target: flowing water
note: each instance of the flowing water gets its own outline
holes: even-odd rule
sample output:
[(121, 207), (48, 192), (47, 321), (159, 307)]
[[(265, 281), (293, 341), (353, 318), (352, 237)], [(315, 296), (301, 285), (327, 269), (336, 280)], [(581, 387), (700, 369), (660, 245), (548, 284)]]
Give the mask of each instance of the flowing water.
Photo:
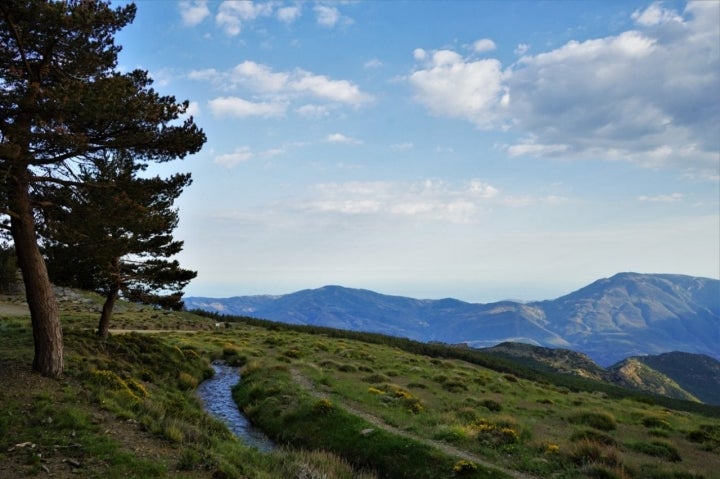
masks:
[(215, 372), (214, 376), (199, 385), (197, 392), (202, 401), (207, 412), (224, 422), (233, 433), (246, 444), (265, 452), (271, 451), (276, 447), (274, 443), (260, 431), (253, 427), (238, 408), (232, 397), (231, 390), (240, 380), (240, 375), (236, 368), (220, 363), (213, 363), (212, 366)]

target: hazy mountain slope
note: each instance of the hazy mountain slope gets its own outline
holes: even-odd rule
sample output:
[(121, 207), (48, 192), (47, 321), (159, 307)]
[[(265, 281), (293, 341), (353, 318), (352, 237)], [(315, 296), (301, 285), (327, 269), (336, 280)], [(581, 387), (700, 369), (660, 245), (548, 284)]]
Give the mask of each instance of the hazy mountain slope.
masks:
[(550, 329), (550, 324), (543, 309), (531, 304), (525, 304), (508, 301), (483, 305), (466, 305), (463, 309), (459, 308), (441, 322), (435, 321), (433, 325), (438, 324), (436, 335), (437, 339), (449, 343), (466, 343), (473, 347), (488, 347), (506, 341), (521, 342), (531, 344), (555, 347), (568, 347), (572, 346), (564, 338)]
[(632, 273), (621, 273), (610, 278), (597, 281), (586, 287), (555, 300), (538, 303), (552, 320), (552, 329), (573, 345), (572, 349), (582, 351), (602, 364), (609, 364), (630, 356), (645, 354), (657, 354), (674, 350), (720, 356), (720, 281), (679, 275), (647, 275)]
[(506, 341), (522, 342), (546, 347), (571, 349), (586, 354), (602, 366), (611, 365), (627, 357), (676, 351), (704, 354), (720, 359), (720, 281), (679, 275), (651, 275), (632, 273), (622, 273), (609, 278), (599, 280), (579, 290), (554, 300), (526, 303), (507, 301), (489, 304), (473, 304), (452, 299), (426, 300), (384, 295), (366, 290), (330, 286), (278, 296), (252, 296), (223, 299), (187, 297), (185, 307), (236, 315), (247, 315), (290, 323), (319, 325), (396, 335), (422, 341), (440, 341), (453, 344), (466, 343), (475, 347), (488, 347)]

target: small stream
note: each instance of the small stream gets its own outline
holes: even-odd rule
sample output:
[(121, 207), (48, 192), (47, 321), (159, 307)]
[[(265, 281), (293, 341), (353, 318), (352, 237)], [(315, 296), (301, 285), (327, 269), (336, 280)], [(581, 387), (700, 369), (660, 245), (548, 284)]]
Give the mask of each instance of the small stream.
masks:
[(231, 389), (241, 380), (237, 368), (222, 363), (214, 362), (212, 366), (215, 373), (213, 377), (201, 383), (196, 390), (207, 412), (224, 422), (228, 427), (242, 442), (263, 452), (269, 452), (276, 448), (275, 444), (263, 433), (252, 426), (248, 420), (238, 408), (232, 397)]

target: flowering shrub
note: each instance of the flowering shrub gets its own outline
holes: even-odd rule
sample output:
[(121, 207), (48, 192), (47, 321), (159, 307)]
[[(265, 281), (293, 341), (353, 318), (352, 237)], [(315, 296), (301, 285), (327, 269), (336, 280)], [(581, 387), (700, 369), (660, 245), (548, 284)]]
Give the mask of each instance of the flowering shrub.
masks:
[(326, 415), (335, 409), (335, 407), (331, 401), (324, 398), (317, 401), (313, 406), (313, 411), (320, 415)]
[(460, 460), (455, 464), (453, 468), (453, 472), (457, 475), (462, 475), (471, 474), (477, 471), (477, 465), (472, 462), (465, 460)]

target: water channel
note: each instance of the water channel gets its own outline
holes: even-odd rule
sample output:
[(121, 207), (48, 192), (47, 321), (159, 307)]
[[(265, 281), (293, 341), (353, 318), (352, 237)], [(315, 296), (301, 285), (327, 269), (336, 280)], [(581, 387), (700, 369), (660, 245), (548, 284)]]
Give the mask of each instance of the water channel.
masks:
[(202, 401), (206, 411), (226, 424), (231, 431), (245, 444), (264, 452), (272, 451), (276, 446), (265, 434), (253, 427), (239, 409), (233, 399), (231, 389), (241, 380), (237, 368), (219, 362), (215, 362), (211, 365), (215, 373), (213, 377), (201, 383), (196, 392)]

